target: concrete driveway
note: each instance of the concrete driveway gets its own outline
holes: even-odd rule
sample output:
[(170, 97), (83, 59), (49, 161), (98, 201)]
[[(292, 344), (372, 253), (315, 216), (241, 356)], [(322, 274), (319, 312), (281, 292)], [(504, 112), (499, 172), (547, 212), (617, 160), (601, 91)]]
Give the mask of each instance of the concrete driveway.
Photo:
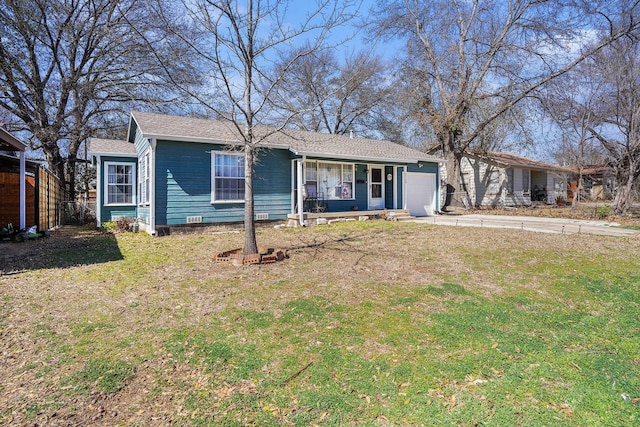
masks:
[(440, 225), (497, 228), (506, 228), (549, 233), (568, 234), (581, 233), (614, 236), (640, 236), (640, 231), (620, 228), (620, 224), (614, 222), (552, 218), (517, 216), (487, 215), (471, 214), (469, 215), (444, 215), (416, 218), (414, 222)]

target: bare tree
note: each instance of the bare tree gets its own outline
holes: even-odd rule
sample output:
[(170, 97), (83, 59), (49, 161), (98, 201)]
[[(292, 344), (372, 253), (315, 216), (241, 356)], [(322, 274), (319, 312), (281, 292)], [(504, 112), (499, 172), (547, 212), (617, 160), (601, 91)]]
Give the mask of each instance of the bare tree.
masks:
[[(141, 24), (147, 40), (153, 40), (158, 54), (163, 56), (169, 45), (164, 34), (152, 25), (155, 20), (143, 3), (132, 0), (6, 0), (0, 8), (0, 26), (3, 30), (0, 39), (0, 108), (10, 113), (17, 125), (16, 130), (27, 130), (31, 135), (31, 149), (42, 151), (51, 169), (65, 182), (70, 198), (74, 198), (77, 153), (81, 144), (98, 129), (105, 129), (113, 119), (113, 115), (121, 115), (131, 103), (142, 102), (157, 106), (171, 103), (173, 99), (165, 75), (166, 69), (156, 62), (148, 47), (132, 30), (131, 22)], [(174, 80), (184, 75), (184, 61), (165, 61), (170, 62)]]
[[(321, 50), (305, 56), (290, 67), (284, 78), (280, 79), (270, 103), (273, 107), (276, 116), (292, 116), (289, 126), (301, 130), (339, 134), (345, 134), (352, 131), (370, 137), (380, 136), (378, 130), (385, 114), (385, 107), (390, 101), (389, 96), (392, 89), (391, 80), (386, 77), (389, 67), (385, 65), (380, 57), (361, 51), (347, 57), (343, 62), (339, 61), (333, 50)], [(280, 73), (283, 67), (288, 66), (291, 57), (298, 53), (294, 52), (291, 56), (283, 58), (282, 63), (276, 69), (276, 73)]]
[[(418, 124), (436, 139), (446, 159), (447, 197), (446, 205), (459, 205), (464, 193), (459, 190), (461, 159), (488, 127), (534, 93), (539, 88), (570, 70), (603, 47), (636, 28), (637, 1), (572, 1), (506, 0), (502, 1), (464, 0), (391, 0), (381, 3), (374, 13), (376, 18), (370, 27), (373, 34), (400, 38), (406, 41), (403, 63), (407, 73), (416, 75), (412, 99)], [(481, 114), (475, 112), (483, 108), (488, 110)]]
[[(292, 111), (281, 119), (280, 123), (267, 132), (258, 132), (258, 125), (266, 123), (272, 123), (267, 116), (267, 104), (273, 95), (274, 89), (288, 74), (297, 62), (319, 50), (331, 30), (349, 21), (356, 11), (357, 1), (345, 0), (318, 0), (305, 7), (306, 13), (303, 17), (290, 15), (291, 2), (284, 0), (263, 1), (259, 0), (248, 0), (244, 3), (231, 0), (196, 0), (182, 2), (187, 12), (187, 19), (194, 25), (194, 33), (183, 40), (191, 45), (191, 53), (200, 59), (200, 66), (210, 86), (210, 91), (190, 92), (203, 106), (217, 118), (224, 119), (233, 124), (239, 135), (245, 161), (244, 221), (245, 237), (243, 251), (245, 255), (258, 253), (254, 220), (253, 171), (257, 151), (265, 139), (284, 128), (298, 112)], [(288, 57), (287, 63), (279, 64), (277, 74), (269, 73), (277, 58)], [(164, 23), (167, 27), (172, 27), (174, 23), (167, 19)], [(307, 47), (297, 50), (296, 42)], [(294, 49), (295, 55), (289, 54)]]
[(604, 49), (592, 58), (582, 70), (589, 79), (598, 82), (597, 101), (590, 106), (589, 113), (594, 116), (587, 130), (591, 136), (597, 139), (605, 151), (608, 162), (612, 168), (616, 179), (616, 189), (612, 208), (616, 214), (622, 214), (630, 208), (634, 189), (638, 184), (640, 176), (640, 42), (637, 37), (625, 37)]
[(589, 130), (596, 122), (594, 107), (600, 102), (601, 84), (586, 76), (583, 71), (587, 68), (587, 60), (572, 72), (557, 79), (546, 87), (541, 93), (541, 102), (546, 113), (557, 127), (560, 142), (553, 157), (560, 163), (575, 167), (577, 172), (577, 183), (576, 190), (573, 195), (572, 210), (576, 207), (583, 192), (583, 178), (585, 169), (589, 166), (604, 164), (604, 157), (601, 152), (599, 143)]

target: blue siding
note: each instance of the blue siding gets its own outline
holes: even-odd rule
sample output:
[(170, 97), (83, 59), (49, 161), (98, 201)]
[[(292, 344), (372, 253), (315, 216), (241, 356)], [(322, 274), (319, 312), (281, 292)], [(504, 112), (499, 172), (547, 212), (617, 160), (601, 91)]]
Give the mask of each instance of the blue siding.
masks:
[(409, 164), (407, 168), (408, 172), (431, 173), (438, 173), (439, 168), (438, 167), (438, 163), (425, 162), (421, 162), (418, 164)]
[(394, 193), (393, 195), (394, 188), (393, 181), (387, 181), (387, 175), (391, 174), (393, 177), (393, 172), (394, 166), (386, 166), (384, 169), (384, 174), (383, 178), (385, 185), (385, 209), (393, 209), (393, 199)]
[(397, 180), (395, 184), (397, 193), (398, 194), (397, 203), (398, 208), (402, 208), (404, 204), (403, 183), (403, 169), (399, 168), (397, 170)]
[[(107, 178), (107, 173), (105, 165), (105, 162), (130, 163), (134, 165), (134, 169), (137, 169), (137, 159), (134, 157), (130, 158), (114, 157), (101, 157), (100, 169), (101, 181), (100, 188), (96, 188), (100, 193), (101, 202), (102, 206), (100, 206), (100, 219), (102, 223), (112, 221), (121, 217), (137, 217), (137, 208), (135, 205), (127, 206), (105, 206), (106, 199), (105, 188), (105, 181)], [(134, 200), (137, 200), (137, 185), (134, 185)]]
[[(156, 149), (156, 224), (163, 225), (186, 224), (186, 216), (202, 216), (203, 223), (239, 222), (244, 219), (244, 203), (211, 203), (211, 151), (223, 151), (225, 147), (216, 145), (196, 143), (184, 143), (172, 141), (158, 141)], [(256, 213), (269, 213), (269, 219), (285, 219), (290, 211), (291, 202), (290, 163), (289, 153), (284, 150), (265, 150), (258, 153), (258, 159), (254, 167), (254, 205)]]
[[(150, 149), (150, 143), (148, 139), (143, 137), (143, 135), (139, 128), (134, 124), (134, 129), (133, 140), (137, 154), (139, 159), (144, 155), (146, 151)], [(138, 216), (144, 224), (149, 224), (150, 212), (150, 206), (147, 204), (143, 205), (138, 205)], [(151, 170), (154, 165), (150, 165)]]

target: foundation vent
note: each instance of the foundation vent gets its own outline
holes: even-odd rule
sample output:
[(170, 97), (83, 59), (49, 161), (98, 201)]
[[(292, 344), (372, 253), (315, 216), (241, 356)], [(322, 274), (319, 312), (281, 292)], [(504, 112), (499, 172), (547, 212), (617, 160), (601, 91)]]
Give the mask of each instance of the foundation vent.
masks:
[(256, 216), (256, 220), (268, 220), (269, 218), (269, 213), (257, 213)]
[(202, 222), (202, 216), (187, 216), (186, 219), (187, 224), (203, 223)]

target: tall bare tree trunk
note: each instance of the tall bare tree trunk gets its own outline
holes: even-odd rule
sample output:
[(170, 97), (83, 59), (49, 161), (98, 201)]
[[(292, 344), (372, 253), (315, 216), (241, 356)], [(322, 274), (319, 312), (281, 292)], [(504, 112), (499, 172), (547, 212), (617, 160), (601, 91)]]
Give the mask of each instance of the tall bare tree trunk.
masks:
[(635, 180), (633, 174), (626, 174), (625, 173), (626, 177), (618, 177), (618, 183), (621, 184), (617, 188), (613, 203), (613, 212), (617, 215), (623, 214), (630, 206), (632, 199), (632, 195), (633, 187)]
[(254, 219), (255, 215), (253, 185), (253, 168), (255, 152), (255, 148), (249, 144), (245, 144), (245, 197), (244, 220), (244, 241), (243, 254), (246, 255), (258, 253), (257, 242)]

